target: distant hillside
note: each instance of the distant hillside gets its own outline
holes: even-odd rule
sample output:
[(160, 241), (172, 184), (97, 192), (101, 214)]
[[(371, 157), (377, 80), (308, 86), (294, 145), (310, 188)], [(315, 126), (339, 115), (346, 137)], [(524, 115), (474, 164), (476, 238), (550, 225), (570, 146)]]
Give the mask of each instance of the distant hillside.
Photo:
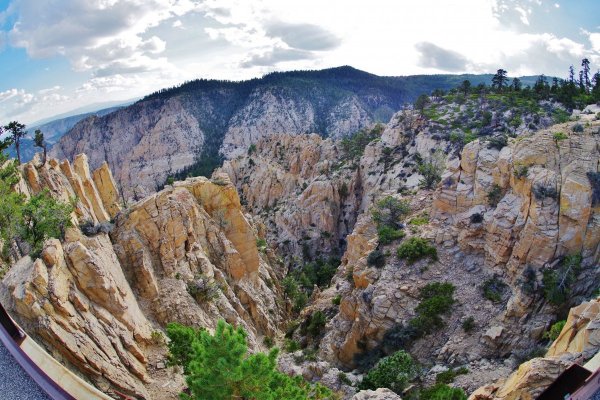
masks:
[(107, 159), (120, 184), (128, 195), (140, 196), (161, 186), (169, 175), (190, 173), (207, 175), (221, 163), (222, 157), (231, 158), (246, 152), (250, 144), (265, 136), (281, 132), (293, 134), (315, 132), (325, 137), (343, 137), (376, 122), (388, 122), (391, 116), (407, 102), (412, 102), (421, 94), (437, 89), (449, 90), (467, 78), (473, 85), (491, 82), (491, 75), (427, 75), (392, 77), (382, 77), (346, 66), (316, 71), (297, 71), (272, 73), (260, 78), (240, 82), (209, 80), (195, 80), (176, 87), (159, 91), (148, 96), (132, 105), (105, 116), (87, 118), (76, 125), (54, 147), (52, 155), (71, 159), (80, 152), (86, 152), (94, 169)]
[[(44, 134), (45, 140), (50, 148), (79, 121), (90, 116), (103, 116), (119, 109), (122, 106), (116, 106), (92, 112), (70, 116), (63, 118), (53, 120), (27, 128), (28, 136), (23, 141), (21, 147), (21, 154), (22, 162), (30, 161), (37, 152), (41, 151), (41, 149), (34, 147), (33, 138), (35, 130), (40, 129)], [(14, 146), (10, 146), (9, 151), (10, 157), (16, 157)]]

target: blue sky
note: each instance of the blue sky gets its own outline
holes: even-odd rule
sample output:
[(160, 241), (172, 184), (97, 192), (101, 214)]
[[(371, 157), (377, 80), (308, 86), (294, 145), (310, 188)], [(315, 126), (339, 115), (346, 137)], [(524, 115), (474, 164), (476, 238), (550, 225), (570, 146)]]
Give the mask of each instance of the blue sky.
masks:
[(0, 0), (0, 123), (16, 119), (29, 123), (91, 104), (129, 99), (194, 78), (246, 79), (276, 70), (310, 69), (349, 65), (381, 75), (403, 75), (421, 73), (492, 72), (501, 67), (513, 75), (543, 74), (565, 76), (569, 65), (578, 66), (583, 57), (591, 59), (594, 72), (600, 65), (600, 0), (547, 1), (543, 0), (405, 0), (401, 1), (381, 0), (286, 0)]

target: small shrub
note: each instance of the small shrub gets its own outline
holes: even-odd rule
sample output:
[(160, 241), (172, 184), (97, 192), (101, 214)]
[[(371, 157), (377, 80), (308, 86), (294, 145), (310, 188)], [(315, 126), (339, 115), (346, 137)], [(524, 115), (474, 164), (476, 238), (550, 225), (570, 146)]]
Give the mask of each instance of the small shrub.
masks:
[(422, 238), (416, 237), (411, 237), (399, 246), (397, 250), (397, 254), (400, 259), (406, 259), (409, 264), (411, 264), (420, 259), (424, 257), (428, 257), (436, 262), (437, 258), (437, 249), (426, 240)]
[(572, 255), (568, 256), (565, 256), (559, 265), (554, 269), (548, 269), (543, 272), (543, 277), (542, 281), (545, 297), (551, 304), (559, 306), (567, 301), (571, 290), (571, 287), (576, 281), (581, 268), (582, 259), (581, 255)]
[(164, 344), (165, 342), (165, 338), (162, 332), (157, 330), (153, 330), (151, 333), (151, 338), (154, 343), (158, 345)]
[(557, 123), (564, 123), (568, 121), (569, 121), (570, 116), (568, 112), (564, 110), (560, 109), (554, 109), (553, 112), (553, 118), (556, 124)]
[(323, 329), (326, 325), (327, 319), (325, 315), (322, 311), (316, 311), (308, 317), (303, 326), (301, 326), (301, 332), (304, 334), (308, 334), (313, 337), (317, 337), (321, 334)]
[(560, 142), (560, 141), (568, 139), (568, 137), (565, 133), (561, 132), (556, 132), (553, 134), (553, 138), (556, 143)]
[(336, 295), (332, 300), (332, 304), (338, 306), (341, 304), (342, 296), (340, 295)]
[(522, 179), (527, 177), (528, 173), (528, 166), (522, 165), (516, 165), (513, 172), (514, 176), (518, 179)]
[(572, 131), (576, 133), (582, 133), (584, 131), (584, 127), (581, 124), (577, 123), (572, 127)]
[(256, 240), (256, 245), (259, 250), (263, 250), (266, 249), (267, 245), (267, 243), (265, 239), (259, 238), (257, 239)]
[(429, 218), (427, 215), (424, 215), (420, 216), (413, 218), (409, 221), (409, 225), (420, 226), (425, 225), (429, 223)]
[(338, 379), (340, 383), (345, 385), (352, 386), (353, 384), (352, 382), (344, 372), (340, 372), (339, 374), (338, 372)]
[(377, 225), (379, 227), (389, 227), (395, 229), (401, 228), (400, 218), (410, 212), (410, 204), (406, 201), (400, 200), (392, 196), (386, 196), (377, 202), (375, 206), (371, 211), (373, 220)]
[(247, 155), (251, 155), (256, 152), (257, 149), (256, 144), (251, 144), (248, 149)]
[(349, 192), (348, 186), (346, 182), (343, 182), (339, 188), (338, 191), (341, 198), (344, 199), (348, 196)]
[(475, 213), (470, 216), (470, 223), (473, 224), (477, 224), (483, 222), (484, 218), (483, 213)]
[(220, 297), (221, 290), (218, 285), (214, 282), (203, 278), (200, 278), (195, 280), (188, 283), (187, 288), (188, 293), (198, 301), (201, 302), (209, 302), (216, 299)]
[(475, 322), (474, 317), (471, 316), (469, 317), (463, 321), (462, 325), (462, 329), (466, 332), (471, 332), (475, 327)]
[(409, 382), (417, 376), (418, 369), (410, 355), (403, 351), (399, 351), (391, 355), (382, 359), (368, 372), (359, 385), (359, 390), (375, 390), (379, 388), (387, 388), (398, 394), (402, 394)]
[(425, 285), (420, 291), (420, 296), (421, 300), (419, 304), (416, 308), (417, 316), (410, 321), (409, 325), (416, 330), (418, 337), (423, 336), (444, 325), (440, 315), (448, 313), (455, 301), (453, 295), (455, 288), (451, 283), (445, 283), (435, 282)]
[(371, 252), (367, 258), (367, 261), (368, 265), (373, 266), (378, 268), (382, 268), (385, 264), (385, 255), (382, 251), (378, 250), (375, 250)]
[(523, 271), (522, 275), (518, 282), (520, 285), (522, 290), (529, 295), (535, 295), (537, 291), (537, 275), (535, 269), (528, 265)]
[(454, 388), (449, 386), (445, 384), (437, 384), (432, 387), (425, 389), (420, 392), (419, 400), (466, 400), (467, 397), (464, 391), (460, 388)]
[(503, 282), (496, 276), (495, 276), (485, 281), (481, 287), (483, 297), (495, 303), (500, 302), (507, 287), (507, 285)]
[(557, 189), (551, 186), (546, 186), (540, 183), (539, 183), (534, 186), (532, 190), (536, 199), (539, 201), (541, 201), (547, 198), (557, 199), (558, 195)]
[(389, 226), (382, 226), (377, 229), (379, 243), (383, 245), (389, 244), (396, 240), (404, 238), (406, 234), (403, 230), (393, 228)]
[(263, 342), (265, 346), (269, 349), (273, 347), (274, 343), (272, 338), (267, 336), (266, 335), (263, 339)]
[(288, 339), (286, 339), (285, 342), (284, 346), (284, 350), (289, 353), (292, 353), (300, 349), (301, 348), (298, 342), (294, 340)]
[(495, 149), (500, 150), (505, 147), (508, 143), (507, 137), (503, 135), (499, 136), (497, 136), (489, 138), (487, 143), (487, 147), (490, 149)]
[(443, 169), (440, 162), (434, 161), (429, 161), (424, 163), (420, 163), (418, 166), (418, 171), (423, 177), (420, 182), (421, 187), (428, 189), (433, 189), (440, 182)]
[(166, 185), (173, 185), (175, 181), (175, 178), (171, 176), (168, 176), (165, 182)]
[(492, 207), (496, 207), (502, 198), (502, 190), (500, 186), (496, 184), (494, 184), (490, 190), (487, 195), (488, 204)]
[(380, 137), (383, 132), (385, 127), (381, 124), (377, 124), (371, 129), (363, 129), (349, 136), (343, 138), (340, 143), (342, 150), (344, 154), (344, 158), (350, 161), (357, 160), (361, 158), (367, 145), (374, 140)]
[(543, 338), (548, 339), (552, 341), (556, 340), (559, 336), (566, 323), (566, 320), (562, 320), (557, 322), (552, 325), (549, 331), (547, 331), (543, 334)]
[(293, 335), (296, 330), (299, 327), (300, 323), (296, 320), (294, 320), (289, 322), (286, 328), (285, 334), (285, 338), (289, 338), (288, 339), (292, 338)]
[(442, 372), (436, 375), (436, 384), (447, 384), (452, 383), (457, 376), (461, 375), (468, 374), (469, 370), (465, 367), (460, 367), (462, 368), (455, 369), (451, 369), (447, 371)]

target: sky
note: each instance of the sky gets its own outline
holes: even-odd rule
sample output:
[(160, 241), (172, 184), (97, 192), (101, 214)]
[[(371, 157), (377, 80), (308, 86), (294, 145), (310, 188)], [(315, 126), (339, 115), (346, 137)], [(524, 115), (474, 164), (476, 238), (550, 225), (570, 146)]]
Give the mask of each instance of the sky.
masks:
[(600, 66), (600, 1), (592, 0), (270, 0), (0, 0), (0, 125), (14, 119), (30, 124), (36, 121), (86, 106), (141, 97), (156, 90), (199, 78), (238, 80), (259, 77), (269, 72), (298, 69), (317, 69), (346, 65), (380, 75), (401, 75), (447, 73), (491, 73), (502, 67), (512, 76), (543, 74), (565, 78), (570, 64), (578, 71), (582, 57), (590, 59), (594, 73)]

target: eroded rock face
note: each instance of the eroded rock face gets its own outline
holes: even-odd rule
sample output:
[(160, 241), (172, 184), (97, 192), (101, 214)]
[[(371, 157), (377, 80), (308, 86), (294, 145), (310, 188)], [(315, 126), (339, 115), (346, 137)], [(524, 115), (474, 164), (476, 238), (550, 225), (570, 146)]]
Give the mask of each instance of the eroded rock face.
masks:
[(401, 397), (392, 391), (385, 388), (381, 388), (374, 391), (370, 390), (361, 391), (352, 397), (352, 400), (401, 400)]
[(144, 101), (102, 117), (91, 117), (80, 122), (51, 149), (49, 156), (71, 160), (78, 154), (85, 153), (90, 157), (89, 162), (92, 168), (99, 168), (104, 162), (108, 163), (126, 199), (133, 198), (140, 199), (150, 193), (155, 192), (158, 186), (164, 182), (167, 176), (193, 163), (203, 144), (205, 135), (197, 119), (179, 96), (165, 101), (159, 100)]
[(258, 346), (257, 335), (275, 335), (283, 312), (276, 301), (280, 296), (277, 286), (269, 287), (266, 282), (277, 282), (278, 278), (270, 266), (259, 256), (253, 229), (240, 211), (239, 199), (234, 187), (223, 181), (223, 177), (215, 177), (218, 185), (205, 178), (195, 178), (180, 182), (136, 204), (128, 214), (119, 217), (112, 235), (117, 253), (127, 276), (140, 297), (147, 301), (154, 318), (162, 324), (177, 322), (213, 328), (219, 319), (223, 318), (230, 323), (243, 326), (249, 333), (249, 339), (253, 347)]
[(535, 358), (520, 365), (517, 370), (506, 379), (479, 388), (470, 396), (469, 400), (534, 399), (544, 390), (567, 368), (575, 362), (582, 363), (596, 354), (600, 349), (600, 342), (599, 338), (600, 332), (600, 298), (582, 304), (571, 309), (566, 323), (558, 338), (554, 341), (543, 358)]
[[(488, 148), (478, 141), (468, 144), (463, 151), (460, 162), (450, 162), (443, 176), (443, 181), (433, 205), (435, 216), (454, 227), (450, 229), (463, 251), (483, 253), (487, 265), (506, 275), (511, 282), (522, 281), (527, 266), (538, 274), (562, 256), (581, 254), (583, 269), (574, 295), (590, 293), (599, 281), (597, 266), (600, 259), (600, 205), (592, 202), (594, 188), (588, 174), (598, 173), (600, 138), (593, 133), (599, 124), (595, 122), (581, 133), (572, 133), (572, 124), (561, 124), (527, 137), (520, 137), (500, 151)], [(526, 314), (528, 307), (527, 296), (517, 290), (506, 314), (517, 318)], [(488, 197), (492, 191), (497, 192), (497, 206), (490, 205)], [(470, 222), (473, 214), (482, 214), (483, 223)], [(567, 139), (556, 140), (554, 135), (560, 132), (568, 132)]]
[[(259, 252), (256, 245), (256, 230), (241, 212), (240, 201), (235, 188), (226, 176), (215, 175), (213, 179), (197, 178), (178, 183), (124, 210), (120, 210), (118, 190), (105, 163), (91, 174), (85, 155), (77, 155), (74, 164), (52, 160), (43, 166), (38, 159), (22, 166), (23, 177), (17, 188), (28, 196), (48, 189), (51, 196), (64, 201), (76, 198), (72, 225), (62, 242), (55, 239), (48, 240), (39, 259), (21, 258), (7, 273), (0, 288), (3, 303), (26, 330), (48, 348), (55, 357), (110, 394), (118, 392), (149, 399), (169, 398), (182, 389), (183, 382), (178, 373), (162, 374), (150, 364), (167, 351), (157, 343), (155, 332), (171, 321), (212, 329), (220, 318), (246, 329), (251, 349), (262, 349), (263, 336), (275, 337), (285, 316), (285, 302), (281, 300), (280, 272), (272, 269), (268, 256)], [(107, 222), (111, 217), (115, 220), (113, 232), (86, 237), (77, 227), (85, 221), (94, 223)]]
[(342, 157), (336, 143), (313, 134), (311, 135), (273, 135), (258, 142), (255, 146), (255, 151), (245, 156), (226, 161), (220, 171), (228, 175), (236, 186), (247, 209), (256, 217), (261, 218), (267, 229), (267, 241), (289, 260), (294, 256), (298, 258), (314, 256), (318, 253), (331, 254), (339, 249), (339, 241), (351, 232), (361, 200), (360, 177), (358, 171), (334, 166), (335, 161)]
[[(126, 199), (141, 199), (161, 188), (167, 178), (198, 161), (198, 157), (222, 155), (230, 159), (246, 153), (250, 144), (270, 135), (284, 133), (294, 135), (316, 132), (325, 136), (337, 138), (351, 134), (378, 121), (385, 120), (406, 101), (411, 101), (415, 94), (404, 90), (404, 78), (379, 78), (348, 67), (342, 67), (337, 70), (294, 73), (241, 82), (213, 82), (194, 81), (174, 90), (152, 95), (133, 104), (101, 117), (93, 116), (80, 121), (53, 146), (50, 152), (51, 157), (72, 159), (78, 153), (88, 153), (92, 168), (98, 168), (105, 160), (109, 165)], [(389, 85), (390, 80), (397, 82)]]
[(600, 348), (600, 298), (581, 304), (571, 309), (564, 327), (559, 336), (551, 345), (546, 355), (551, 356), (559, 355), (565, 353), (581, 353), (586, 359), (592, 357)]

